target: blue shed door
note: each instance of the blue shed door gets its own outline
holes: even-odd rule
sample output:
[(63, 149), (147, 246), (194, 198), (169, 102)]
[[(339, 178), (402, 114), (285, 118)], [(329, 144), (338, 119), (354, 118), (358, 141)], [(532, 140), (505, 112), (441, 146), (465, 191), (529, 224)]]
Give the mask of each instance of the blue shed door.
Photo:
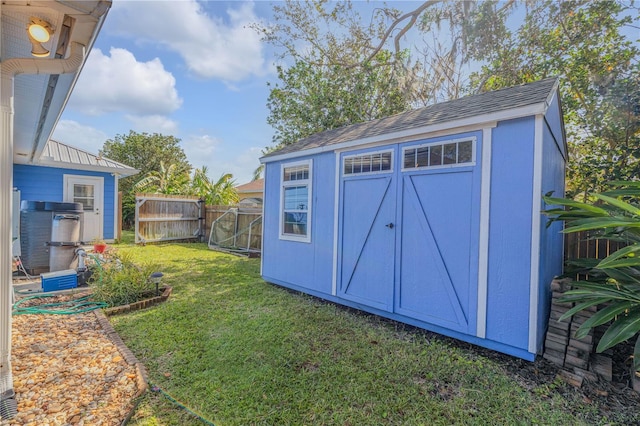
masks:
[(393, 311), (393, 285), (395, 269), (395, 246), (396, 184), (392, 169), (393, 149), (375, 152), (343, 156), (342, 162), (340, 230), (341, 234), (338, 295), (349, 300), (387, 311)]
[(473, 205), (473, 171), (452, 168), (447, 170), (407, 174), (402, 177), (402, 205), (401, 236), (398, 279), (395, 309), (398, 313), (457, 331), (470, 332), (470, 314), (476, 312), (475, 304), (477, 292), (477, 223), (478, 207)]
[[(475, 162), (476, 138), (431, 144), (396, 146), (385, 151), (363, 151), (341, 155), (341, 168), (338, 275), (337, 296), (369, 306), (461, 332), (475, 334), (477, 305), (480, 168)], [(381, 153), (388, 153), (387, 163), (381, 157)], [(451, 151), (453, 160), (445, 156)]]
[(342, 254), (340, 295), (347, 299), (381, 309), (391, 311), (393, 303), (393, 288), (395, 259), (395, 237), (394, 226), (396, 210), (395, 183), (391, 174), (372, 177), (351, 179), (343, 182), (343, 203), (342, 218), (343, 234), (341, 250)]

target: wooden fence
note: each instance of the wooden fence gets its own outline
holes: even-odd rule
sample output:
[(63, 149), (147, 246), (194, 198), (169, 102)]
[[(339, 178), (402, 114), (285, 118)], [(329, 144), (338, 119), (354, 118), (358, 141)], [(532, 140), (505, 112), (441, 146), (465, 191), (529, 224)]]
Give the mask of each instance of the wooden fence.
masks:
[(137, 194), (135, 209), (135, 242), (139, 243), (184, 240), (201, 240), (203, 236), (204, 220), (202, 213), (202, 201), (197, 197), (177, 196), (158, 194)]
[[(257, 253), (261, 251), (262, 228), (262, 208), (238, 206), (204, 206), (202, 201), (196, 197), (155, 194), (136, 194), (135, 226), (135, 243), (141, 243), (184, 240), (208, 242), (210, 248), (220, 248), (251, 253)], [(215, 222), (214, 231), (212, 234), (211, 229)]]
[[(588, 231), (583, 232), (571, 233), (565, 235), (564, 255), (564, 260), (590, 259), (603, 259), (619, 249), (629, 245), (624, 242), (611, 241), (604, 239), (593, 239)], [(576, 280), (583, 280), (589, 276), (579, 273), (572, 277)]]
[(619, 249), (629, 245), (623, 242), (618, 242), (602, 239), (592, 239), (588, 231), (570, 233), (565, 235), (565, 241), (564, 252), (565, 260), (574, 259), (583, 259), (588, 258), (603, 259)]

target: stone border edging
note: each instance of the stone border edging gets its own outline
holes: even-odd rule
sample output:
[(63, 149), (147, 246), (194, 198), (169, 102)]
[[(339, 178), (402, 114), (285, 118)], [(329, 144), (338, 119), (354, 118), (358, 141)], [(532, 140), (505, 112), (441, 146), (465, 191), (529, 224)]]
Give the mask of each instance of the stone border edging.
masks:
[(172, 292), (172, 287), (165, 286), (162, 294), (158, 296), (140, 301), (127, 305), (120, 306), (99, 310), (94, 310), (95, 315), (98, 322), (109, 339), (112, 341), (127, 364), (135, 366), (137, 391), (132, 399), (133, 404), (130, 410), (122, 424), (126, 424), (137, 408), (140, 397), (149, 389), (148, 380), (148, 374), (145, 367), (125, 344), (108, 319), (107, 316), (139, 310), (159, 304), (167, 300)]
[(126, 424), (136, 410), (139, 403), (139, 399), (148, 389), (148, 374), (144, 366), (124, 343), (109, 321), (104, 312), (100, 310), (94, 310), (95, 315), (98, 322), (107, 336), (113, 343), (127, 364), (135, 366), (137, 391), (132, 400), (132, 406), (121, 425)]
[(100, 325), (103, 329), (108, 338), (112, 341), (127, 364), (135, 366), (137, 378), (136, 378), (138, 390), (133, 399), (137, 398), (147, 390), (148, 386), (148, 377), (146, 369), (126, 345), (110, 323), (106, 315), (100, 310), (95, 310), (94, 313)]
[(172, 292), (172, 287), (168, 286), (165, 286), (162, 294), (154, 297), (129, 304), (125, 305), (108, 308), (104, 309), (104, 314), (108, 316), (120, 314), (143, 309), (156, 305), (165, 301), (168, 299)]

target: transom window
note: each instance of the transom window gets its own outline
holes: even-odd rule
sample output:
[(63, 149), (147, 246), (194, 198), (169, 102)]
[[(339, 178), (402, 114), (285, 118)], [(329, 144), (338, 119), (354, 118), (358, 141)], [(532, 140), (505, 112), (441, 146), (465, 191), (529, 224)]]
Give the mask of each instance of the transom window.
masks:
[(450, 141), (437, 144), (431, 144), (408, 147), (403, 149), (403, 163), (404, 169), (409, 169), (435, 167), (462, 165), (474, 163), (474, 157), (475, 139), (467, 139), (469, 140)]
[(309, 166), (307, 165), (288, 167), (284, 169), (284, 174), (283, 179), (284, 181), (303, 180), (307, 180), (309, 177)]
[(392, 155), (391, 151), (384, 151), (386, 152), (381, 152), (352, 156), (344, 157), (343, 162), (343, 175), (349, 175), (367, 173), (373, 173), (377, 172), (390, 171), (392, 167)]
[(311, 159), (302, 163), (298, 163), (289, 165), (283, 165), (282, 170), (282, 195), (280, 233), (281, 239), (286, 239), (298, 241), (310, 241), (311, 189)]

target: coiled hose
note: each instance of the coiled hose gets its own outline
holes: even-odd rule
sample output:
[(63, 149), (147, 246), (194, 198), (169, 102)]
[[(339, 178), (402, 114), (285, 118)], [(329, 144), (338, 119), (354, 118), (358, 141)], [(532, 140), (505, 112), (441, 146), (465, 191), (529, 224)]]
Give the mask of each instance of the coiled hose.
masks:
[(89, 295), (64, 302), (49, 303), (26, 307), (20, 305), (30, 300), (57, 296), (53, 294), (39, 294), (23, 298), (15, 303), (14, 302), (12, 315), (31, 314), (46, 314), (69, 315), (87, 312), (102, 308), (106, 308), (107, 304), (103, 302), (97, 302), (88, 300), (90, 296)]

